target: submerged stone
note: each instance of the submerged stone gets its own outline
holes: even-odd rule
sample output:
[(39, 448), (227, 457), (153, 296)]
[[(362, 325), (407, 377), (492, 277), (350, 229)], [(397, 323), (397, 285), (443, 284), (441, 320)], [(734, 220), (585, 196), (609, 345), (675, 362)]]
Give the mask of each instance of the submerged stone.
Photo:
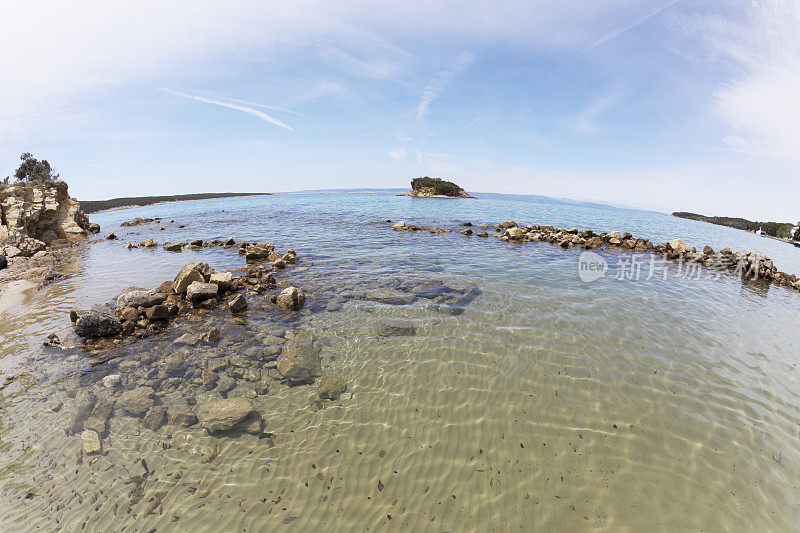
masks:
[(231, 430), (240, 422), (244, 420), (253, 410), (253, 405), (249, 400), (239, 397), (219, 400), (211, 400), (199, 406), (197, 416), (201, 426), (206, 429), (209, 433), (217, 433)]
[(323, 377), (320, 381), (318, 387), (319, 397), (323, 399), (337, 400), (347, 389), (347, 385), (342, 375), (338, 374), (330, 374)]

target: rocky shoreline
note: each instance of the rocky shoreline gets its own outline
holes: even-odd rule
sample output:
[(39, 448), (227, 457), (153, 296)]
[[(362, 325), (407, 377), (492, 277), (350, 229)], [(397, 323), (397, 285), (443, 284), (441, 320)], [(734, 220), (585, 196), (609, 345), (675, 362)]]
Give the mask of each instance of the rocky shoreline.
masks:
[(723, 271), (754, 279), (759, 279), (800, 292), (800, 279), (795, 275), (778, 270), (770, 257), (752, 251), (742, 252), (735, 252), (730, 248), (724, 248), (716, 253), (710, 246), (706, 246), (700, 251), (695, 247), (688, 247), (683, 239), (679, 238), (663, 243), (654, 244), (649, 239), (634, 237), (630, 232), (597, 232), (590, 230), (579, 231), (576, 227), (563, 229), (548, 225), (529, 224), (521, 227), (515, 221), (509, 221), (498, 224), (481, 223), (474, 226), (482, 231), (474, 232), (472, 223), (468, 222), (462, 224), (462, 229), (458, 230), (419, 226), (400, 221), (390, 226), (392, 230), (415, 232), (420, 231), (436, 234), (456, 231), (465, 236), (489, 237), (489, 229), (493, 229), (496, 238), (507, 243), (544, 242), (557, 245), (563, 248), (580, 247), (586, 250), (603, 247), (624, 252), (649, 253), (661, 256), (665, 259), (687, 265), (700, 265), (710, 270)]

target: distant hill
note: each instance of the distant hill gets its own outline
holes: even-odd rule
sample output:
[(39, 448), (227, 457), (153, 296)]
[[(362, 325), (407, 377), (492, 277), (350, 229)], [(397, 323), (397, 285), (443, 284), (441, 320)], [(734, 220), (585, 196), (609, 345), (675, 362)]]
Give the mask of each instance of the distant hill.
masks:
[(197, 193), (191, 194), (164, 196), (128, 197), (97, 201), (80, 201), (81, 207), (85, 213), (95, 213), (100, 211), (130, 207), (137, 207), (161, 203), (183, 201), (250, 196), (256, 196), (271, 195), (271, 193)]
[(782, 238), (790, 238), (793, 224), (789, 223), (771, 222), (758, 222), (736, 217), (713, 217), (687, 212), (674, 212), (672, 215), (676, 217), (706, 222), (719, 225), (731, 227), (745, 231), (754, 232), (761, 228), (767, 235)]

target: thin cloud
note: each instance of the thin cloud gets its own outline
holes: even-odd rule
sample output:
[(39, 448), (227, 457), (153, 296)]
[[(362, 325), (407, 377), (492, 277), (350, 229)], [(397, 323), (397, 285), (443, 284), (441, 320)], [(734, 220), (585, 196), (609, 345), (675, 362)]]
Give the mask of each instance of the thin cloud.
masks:
[(244, 112), (257, 117), (271, 124), (285, 128), (294, 133), (292, 128), (279, 120), (255, 108), (224, 101), (204, 97), (200, 96), (187, 94), (171, 90), (163, 87), (161, 90), (171, 95), (219, 106)]
[(643, 16), (624, 26), (618, 28), (585, 47), (569, 60), (566, 64), (572, 63), (573, 62), (592, 50), (615, 38), (641, 24), (676, 4), (682, 0), (672, 0), (667, 4), (650, 13)]
[(440, 96), (444, 90), (452, 81), (458, 73), (469, 66), (474, 60), (474, 56), (469, 53), (465, 52), (458, 55), (453, 63), (438, 73), (429, 83), (426, 87), (417, 108), (417, 119), (421, 120), (428, 112), (430, 104)]

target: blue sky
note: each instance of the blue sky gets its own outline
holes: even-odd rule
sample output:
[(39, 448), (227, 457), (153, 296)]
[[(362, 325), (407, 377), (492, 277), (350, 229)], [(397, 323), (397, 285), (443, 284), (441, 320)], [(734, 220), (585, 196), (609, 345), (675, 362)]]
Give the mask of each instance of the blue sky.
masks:
[(413, 176), (428, 175), (450, 178), (472, 191), (540, 194), (658, 209), (797, 221), (800, 160), (800, 3), (795, 0), (603, 0), (476, 2), (150, 2), (28, 2), (0, 7), (0, 67), (9, 81), (0, 85), (0, 170), (8, 175), (24, 150), (46, 158), (68, 179), (73, 195), (83, 199), (209, 191), (283, 191), (321, 188), (404, 187)]

